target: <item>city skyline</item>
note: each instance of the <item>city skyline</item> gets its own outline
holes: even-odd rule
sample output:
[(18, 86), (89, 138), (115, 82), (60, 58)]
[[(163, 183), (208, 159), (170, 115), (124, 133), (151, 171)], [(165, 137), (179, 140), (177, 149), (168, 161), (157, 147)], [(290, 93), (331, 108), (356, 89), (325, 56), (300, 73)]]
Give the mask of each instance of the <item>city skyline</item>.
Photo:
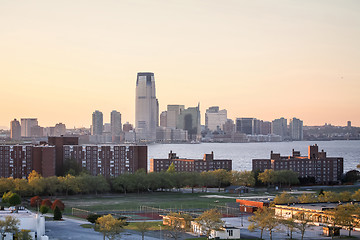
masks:
[(229, 1), (226, 5), (221, 1), (135, 1), (110, 1), (106, 4), (94, 1), (66, 1), (51, 3), (47, 1), (21, 2), (8, 1), (0, 3), (0, 22), (6, 23), (0, 32), (1, 42), (0, 46), (2, 70), (0, 76), (3, 92), (0, 97), (2, 113), (0, 124), (8, 129), (13, 118), (38, 118), (40, 126), (53, 126), (60, 121), (69, 128), (78, 127), (90, 128), (91, 122), (90, 114), (96, 109), (104, 113), (104, 122), (110, 122), (109, 113), (115, 109), (121, 113), (123, 121), (135, 124), (135, 82), (137, 72), (149, 71), (156, 74), (157, 97), (159, 101), (159, 112), (165, 111), (167, 105), (176, 104), (192, 107), (200, 102), (201, 124), (204, 124), (204, 113), (208, 107), (217, 106), (227, 110), (228, 118), (252, 117), (269, 121), (282, 117), (289, 119), (295, 117), (301, 119), (305, 125), (322, 125), (326, 123), (344, 126), (349, 119), (353, 126), (360, 126), (360, 97), (357, 91), (360, 87), (359, 75), (360, 51), (356, 44), (360, 41), (360, 3), (356, 1), (303, 1), (299, 2), (279, 1)]

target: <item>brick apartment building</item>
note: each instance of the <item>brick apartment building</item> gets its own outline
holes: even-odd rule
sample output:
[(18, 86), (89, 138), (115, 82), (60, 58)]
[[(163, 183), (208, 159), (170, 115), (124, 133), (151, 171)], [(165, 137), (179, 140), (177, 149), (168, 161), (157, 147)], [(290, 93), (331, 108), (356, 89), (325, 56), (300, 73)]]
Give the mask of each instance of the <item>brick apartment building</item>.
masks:
[(55, 147), (51, 146), (43, 145), (36, 146), (32, 145), (2, 145), (0, 148), (0, 177), (26, 178), (30, 174), (33, 169), (45, 177), (54, 176), (55, 174)]
[(78, 145), (79, 139), (78, 137), (74, 137), (62, 136), (60, 137), (48, 137), (48, 141), (49, 145), (51, 145), (55, 146), (56, 156), (56, 175), (58, 176), (63, 175), (63, 162), (64, 164), (63, 157), (63, 147), (66, 145)]
[(103, 145), (78, 145), (78, 137), (49, 137), (49, 144), (35, 145), (0, 145), (0, 177), (27, 178), (33, 169), (44, 177), (57, 176), (63, 175), (63, 165), (65, 160), (70, 159), (75, 159), (79, 165), (86, 169), (92, 175), (96, 175), (100, 174), (106, 177), (115, 176), (125, 173), (133, 173), (140, 169), (147, 170), (147, 146)]
[(264, 171), (265, 169), (282, 170), (291, 170), (299, 173), (299, 178), (314, 177), (316, 183), (326, 184), (339, 182), (343, 173), (343, 158), (339, 157), (327, 157), (325, 151), (318, 152), (318, 147), (316, 144), (308, 147), (308, 156), (301, 156), (299, 151), (293, 151), (291, 156), (280, 156), (280, 154), (271, 152), (270, 159), (252, 159), (252, 170), (255, 171), (259, 170)]
[(212, 171), (218, 169), (232, 170), (232, 160), (215, 160), (213, 152), (210, 154), (204, 154), (203, 159), (192, 159), (180, 158), (175, 155), (177, 154), (170, 151), (168, 159), (150, 159), (150, 172), (155, 172), (166, 171), (173, 162), (174, 164), (176, 172), (195, 172)]
[(134, 173), (141, 168), (147, 171), (147, 146), (135, 146), (113, 145), (67, 145), (63, 147), (63, 162), (67, 159), (73, 159), (92, 175), (96, 175), (100, 174), (107, 177), (111, 176), (115, 177), (125, 173)]

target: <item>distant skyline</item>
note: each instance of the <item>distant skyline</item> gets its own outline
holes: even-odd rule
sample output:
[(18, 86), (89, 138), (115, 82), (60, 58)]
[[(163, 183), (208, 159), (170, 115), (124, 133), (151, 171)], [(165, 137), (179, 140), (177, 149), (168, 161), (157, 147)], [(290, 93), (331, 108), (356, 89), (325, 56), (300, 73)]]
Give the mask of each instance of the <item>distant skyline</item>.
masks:
[(155, 73), (156, 91), (160, 112), (165, 111), (168, 104), (179, 104), (194, 108), (200, 101), (201, 121), (203, 125), (206, 108), (216, 106), (228, 111), (228, 118), (251, 117), (269, 121), (282, 117), (289, 119), (295, 117), (304, 121), (304, 125), (322, 125), (326, 123), (345, 126), (350, 119), (353, 126), (360, 126), (360, 47), (360, 1), (308, 0), (297, 1), (281, 0), (230, 0), (226, 1), (202, 0), (114, 0), (104, 1), (86, 0), (72, 1), (68, 0), (58, 1), (35, 0), (31, 1), (5, 1), (0, 1), (0, 84), (1, 88), (0, 101), (1, 116), (0, 125), (9, 128), (11, 119), (37, 117), (40, 126), (53, 126), (59, 122), (65, 123), (67, 128), (91, 126), (91, 114), (97, 109), (104, 114), (104, 122), (109, 123), (111, 110), (118, 110), (122, 115), (122, 122), (135, 123), (135, 98), (136, 76), (138, 72), (151, 72)]

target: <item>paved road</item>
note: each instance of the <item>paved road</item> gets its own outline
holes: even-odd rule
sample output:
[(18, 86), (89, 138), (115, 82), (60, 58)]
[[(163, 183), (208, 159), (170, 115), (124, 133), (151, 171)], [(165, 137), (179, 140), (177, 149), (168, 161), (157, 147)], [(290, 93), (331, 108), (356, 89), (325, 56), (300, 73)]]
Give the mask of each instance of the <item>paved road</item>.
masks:
[[(80, 225), (88, 222), (86, 221), (64, 218), (64, 221), (46, 221), (46, 233), (49, 237), (49, 239), (56, 240), (102, 240), (103, 236), (99, 233), (91, 229), (81, 227)], [(137, 235), (135, 231), (126, 231), (121, 235), (121, 239), (130, 240), (141, 240), (141, 235)], [(159, 238), (149, 236), (146, 234), (145, 240), (155, 240)]]

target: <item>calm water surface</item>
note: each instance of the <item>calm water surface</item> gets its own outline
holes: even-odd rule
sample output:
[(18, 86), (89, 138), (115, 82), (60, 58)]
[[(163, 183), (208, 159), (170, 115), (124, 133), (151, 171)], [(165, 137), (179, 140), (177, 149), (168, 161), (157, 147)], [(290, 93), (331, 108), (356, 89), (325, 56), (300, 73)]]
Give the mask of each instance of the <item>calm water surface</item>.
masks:
[(251, 170), (252, 166), (252, 159), (265, 158), (269, 158), (271, 150), (284, 156), (292, 155), (292, 149), (300, 151), (302, 156), (307, 156), (308, 146), (316, 143), (319, 147), (319, 151), (324, 150), (329, 157), (344, 157), (344, 172), (355, 169), (358, 164), (360, 164), (360, 140), (356, 141), (310, 141), (288, 142), (277, 142), (255, 143), (212, 143), (190, 144), (154, 144), (148, 146), (148, 155), (149, 159), (154, 158), (167, 158), (170, 150), (176, 153), (180, 157), (201, 159), (205, 153), (211, 153), (213, 150), (215, 159), (229, 159), (233, 160), (233, 170)]

